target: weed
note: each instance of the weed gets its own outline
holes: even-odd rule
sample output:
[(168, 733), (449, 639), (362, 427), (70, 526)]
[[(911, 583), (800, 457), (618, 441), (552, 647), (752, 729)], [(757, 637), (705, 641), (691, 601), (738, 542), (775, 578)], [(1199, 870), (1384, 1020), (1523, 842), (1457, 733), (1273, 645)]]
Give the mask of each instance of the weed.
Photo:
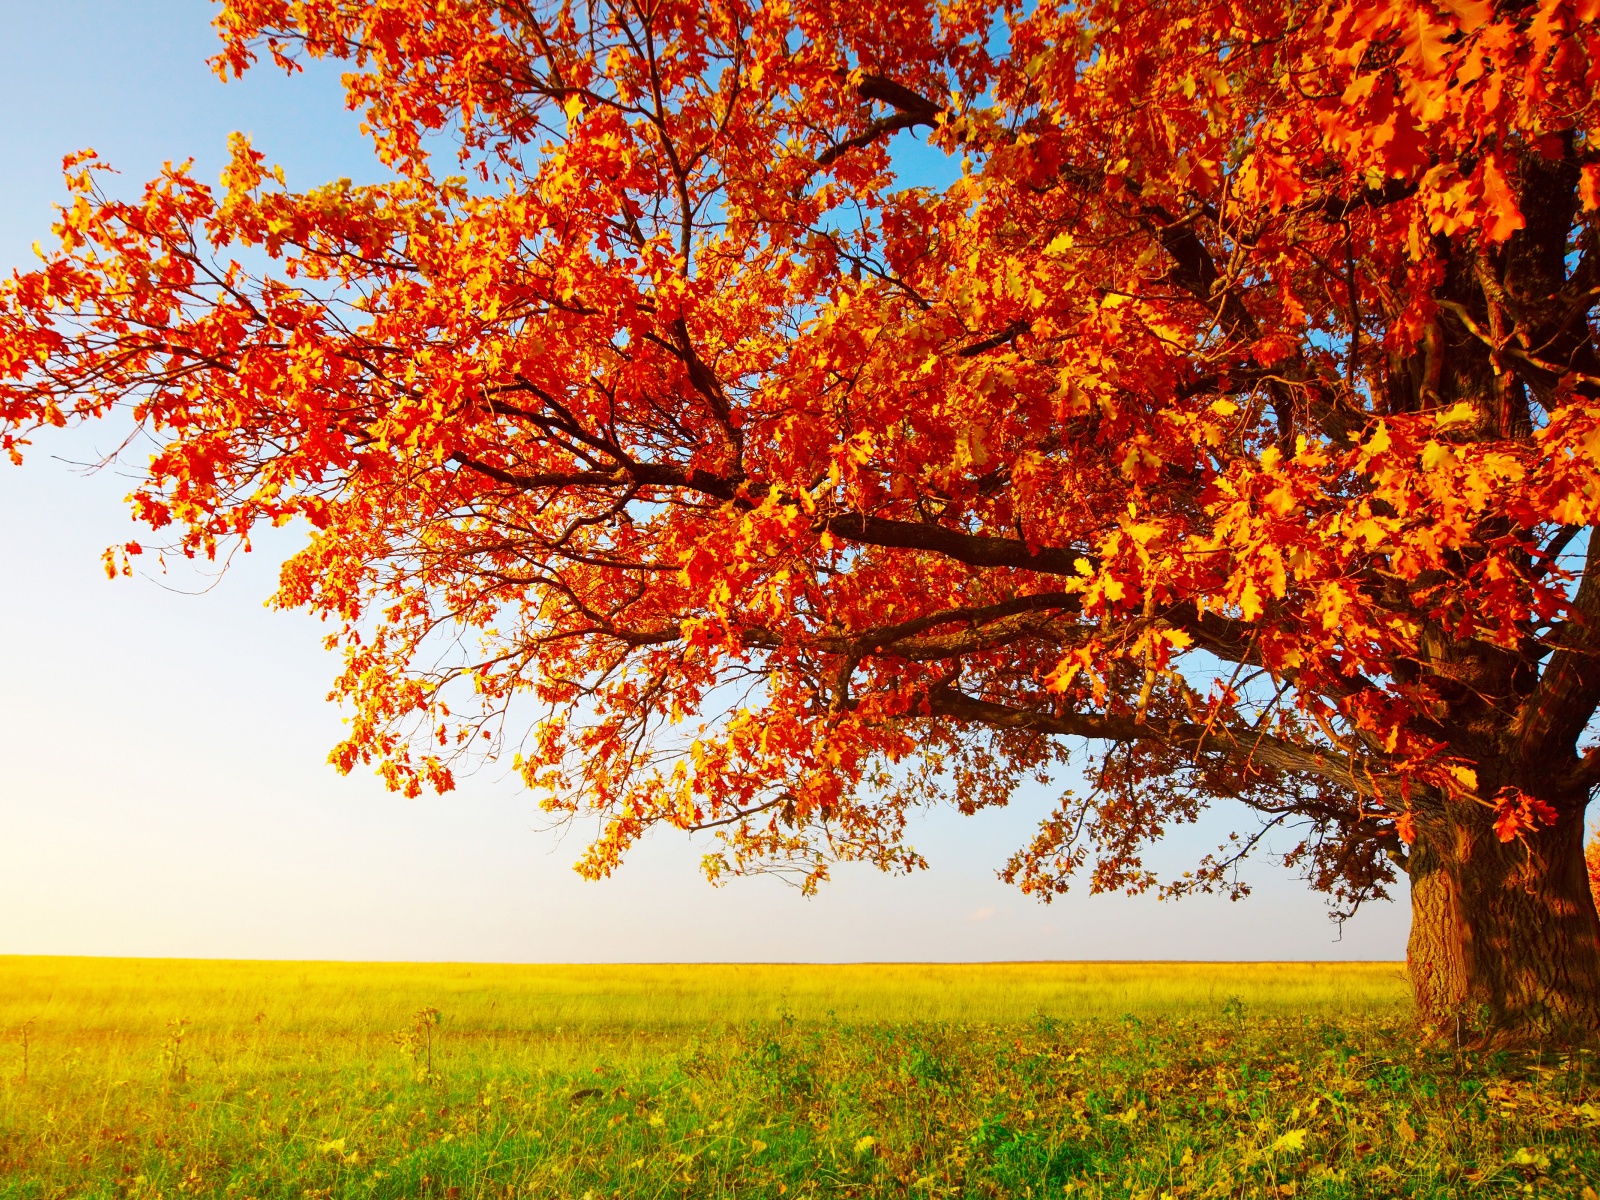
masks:
[(188, 1065), (184, 1049), (184, 1042), (189, 1020), (181, 1018), (167, 1021), (168, 1033), (162, 1049), (162, 1060), (165, 1080), (169, 1083), (186, 1083), (188, 1078)]

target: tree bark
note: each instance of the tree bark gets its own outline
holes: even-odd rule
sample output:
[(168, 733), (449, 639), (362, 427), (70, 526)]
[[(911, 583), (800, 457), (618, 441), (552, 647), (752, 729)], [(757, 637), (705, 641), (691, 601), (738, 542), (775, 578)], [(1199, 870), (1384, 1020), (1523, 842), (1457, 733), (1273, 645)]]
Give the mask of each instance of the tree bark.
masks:
[(1439, 1035), (1477, 1046), (1579, 1043), (1600, 1040), (1600, 922), (1589, 886), (1583, 852), (1584, 804), (1566, 797), (1558, 824), (1507, 843), (1496, 838), (1489, 811), (1478, 805), (1457, 803), (1421, 822), (1409, 861), (1413, 921), (1408, 948), (1408, 967), (1419, 1011)]

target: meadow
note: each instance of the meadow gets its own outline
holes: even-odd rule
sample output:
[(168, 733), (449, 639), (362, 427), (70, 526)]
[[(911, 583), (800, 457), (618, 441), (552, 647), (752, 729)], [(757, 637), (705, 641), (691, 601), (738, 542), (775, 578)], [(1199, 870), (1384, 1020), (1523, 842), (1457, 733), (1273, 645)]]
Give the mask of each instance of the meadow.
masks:
[(1418, 1036), (1399, 964), (1036, 964), (795, 966), (528, 966), (224, 962), (0, 957), (0, 1198), (246, 1198), (559, 1197), (573, 1200), (747, 1197), (1177, 1197), (1570, 1196), (1593, 1200), (1600, 1175), (1600, 1065), (1592, 1052), (1479, 1055)]

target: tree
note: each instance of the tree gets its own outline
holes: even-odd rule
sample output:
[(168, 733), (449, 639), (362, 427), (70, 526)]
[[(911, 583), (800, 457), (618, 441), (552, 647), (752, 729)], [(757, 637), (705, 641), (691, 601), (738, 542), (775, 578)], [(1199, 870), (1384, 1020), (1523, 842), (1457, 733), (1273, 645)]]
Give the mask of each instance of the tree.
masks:
[[(494, 0), (224, 0), (218, 72), (336, 57), (391, 179), (294, 191), (241, 136), (217, 192), (172, 166), (132, 201), (110, 195), (93, 154), (71, 157), (57, 250), (6, 285), (0, 327), (0, 420), (13, 458), (45, 427), (124, 412), (153, 451), (131, 503), (176, 553), (211, 556), (263, 523), (304, 522), (309, 541), (284, 567), (276, 602), (321, 613), (346, 664), (335, 690), (355, 714), (335, 764), (373, 763), (395, 789), (449, 788), (462, 760), (505, 753), (551, 812), (600, 822), (580, 869), (601, 876), (652, 825), (717, 832), (709, 875), (785, 869), (813, 888), (839, 859), (915, 869), (905, 822), (917, 805), (996, 806), (1081, 753), (1086, 795), (1067, 789), (1002, 875), (1046, 900), (1084, 867), (1094, 889), (1242, 892), (1236, 864), (1272, 838), (1344, 911), (1410, 877), (1412, 978), (1423, 1014), (1503, 1043), (1600, 1032), (1600, 934), (1581, 844), (1600, 755), (1585, 739), (1600, 695), (1600, 409), (1593, 312), (1600, 293), (1597, 0), (1390, 0), (892, 4)], [(1243, 817), (1237, 838), (1179, 878), (1159, 880), (1141, 863), (1144, 847), (1223, 800)], [(889, 147), (903, 133), (944, 153), (946, 183), (905, 185)], [(143, 551), (132, 543), (108, 555), (114, 573)]]

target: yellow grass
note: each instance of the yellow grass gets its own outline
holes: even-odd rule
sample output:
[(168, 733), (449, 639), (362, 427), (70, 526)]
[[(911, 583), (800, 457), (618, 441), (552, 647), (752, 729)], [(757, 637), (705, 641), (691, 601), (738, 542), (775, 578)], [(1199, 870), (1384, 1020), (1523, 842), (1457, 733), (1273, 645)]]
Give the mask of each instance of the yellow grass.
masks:
[(171, 1020), (188, 1020), (193, 1031), (229, 1032), (253, 1025), (259, 1013), (277, 1031), (330, 1032), (387, 1031), (406, 1024), (421, 1007), (439, 1007), (458, 1031), (672, 1029), (786, 1016), (856, 1023), (943, 1021), (998, 1022), (1216, 1010), (1234, 1000), (1252, 1012), (1367, 1015), (1403, 1010), (1409, 995), (1401, 963), (1184, 963), (1156, 962), (790, 965), (752, 964), (598, 966), (235, 961), (0, 956), (0, 1030), (35, 1021), (37, 1033), (158, 1032)]

